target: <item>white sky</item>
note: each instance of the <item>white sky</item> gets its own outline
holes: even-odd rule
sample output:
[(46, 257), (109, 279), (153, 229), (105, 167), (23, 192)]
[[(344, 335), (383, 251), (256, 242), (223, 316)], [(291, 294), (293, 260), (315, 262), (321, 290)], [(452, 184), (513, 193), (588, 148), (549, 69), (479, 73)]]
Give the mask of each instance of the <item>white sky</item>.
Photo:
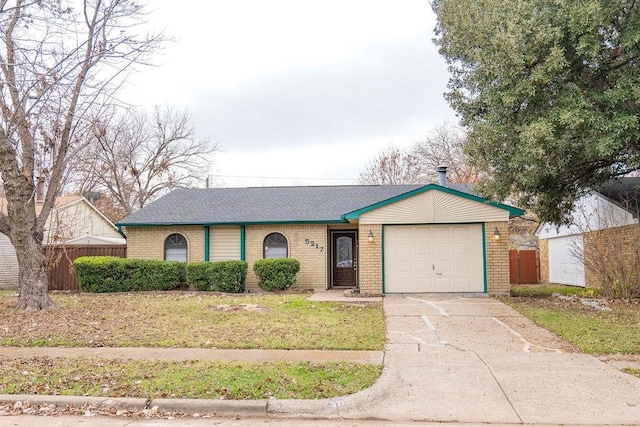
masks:
[(225, 151), (216, 155), (212, 173), (222, 185), (237, 187), (271, 185), (324, 185), (353, 184), (367, 161), (390, 142), (405, 147), (425, 136), (435, 126), (445, 121), (456, 122), (455, 116), (442, 96), (448, 77), (445, 64), (432, 41), (435, 18), (427, 0), (180, 0), (149, 0), (151, 25), (176, 39), (157, 60), (159, 67), (143, 69), (131, 79), (127, 89), (131, 102), (142, 106), (165, 105), (187, 109), (193, 114), (200, 135), (216, 138)]

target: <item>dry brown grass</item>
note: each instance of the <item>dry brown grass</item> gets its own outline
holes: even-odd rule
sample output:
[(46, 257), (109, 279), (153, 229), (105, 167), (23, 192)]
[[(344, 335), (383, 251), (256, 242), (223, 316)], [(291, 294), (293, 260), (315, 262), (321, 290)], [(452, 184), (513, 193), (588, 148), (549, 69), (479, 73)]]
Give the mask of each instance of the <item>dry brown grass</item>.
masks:
[(378, 303), (332, 303), (307, 301), (308, 294), (289, 294), (219, 295), (195, 292), (112, 294), (53, 294), (52, 298), (60, 308), (34, 313), (12, 313), (16, 294), (0, 293), (0, 345), (15, 346), (112, 347), (188, 347), (286, 349), (334, 349), (381, 350), (384, 343), (384, 326), (382, 305)]

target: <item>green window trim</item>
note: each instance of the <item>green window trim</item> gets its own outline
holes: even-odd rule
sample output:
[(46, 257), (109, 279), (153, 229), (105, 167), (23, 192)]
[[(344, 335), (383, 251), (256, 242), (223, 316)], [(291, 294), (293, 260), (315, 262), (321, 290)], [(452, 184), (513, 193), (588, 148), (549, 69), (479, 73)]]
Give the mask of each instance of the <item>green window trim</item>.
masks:
[(241, 224), (240, 229), (240, 260), (242, 261), (246, 261), (246, 233), (245, 226)]
[(205, 262), (210, 260), (210, 227), (208, 226), (204, 226), (204, 260)]

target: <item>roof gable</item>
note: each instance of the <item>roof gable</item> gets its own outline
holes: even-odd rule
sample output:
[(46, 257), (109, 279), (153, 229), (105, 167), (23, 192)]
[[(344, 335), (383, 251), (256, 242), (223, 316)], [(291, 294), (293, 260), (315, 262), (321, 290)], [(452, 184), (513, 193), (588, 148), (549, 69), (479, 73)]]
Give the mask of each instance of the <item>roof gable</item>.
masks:
[[(85, 200), (84, 197), (77, 195), (66, 195), (62, 196), (57, 196), (54, 200), (53, 208), (62, 208), (68, 205), (81, 200)], [(6, 197), (0, 197), (0, 212), (6, 215), (8, 213), (7, 209), (7, 201)], [(35, 205), (36, 215), (39, 215), (42, 210), (43, 204), (42, 202), (36, 202)]]
[(409, 192), (379, 202), (348, 213), (342, 216), (348, 220), (353, 220), (358, 218), (362, 215), (369, 212), (429, 191), (438, 191), (465, 199), (474, 202), (480, 203), (507, 211), (510, 216), (519, 216), (525, 213), (523, 210), (513, 207), (495, 202), (491, 202), (481, 197), (465, 192), (459, 191), (449, 187), (445, 187), (434, 184), (430, 184), (421, 187)]

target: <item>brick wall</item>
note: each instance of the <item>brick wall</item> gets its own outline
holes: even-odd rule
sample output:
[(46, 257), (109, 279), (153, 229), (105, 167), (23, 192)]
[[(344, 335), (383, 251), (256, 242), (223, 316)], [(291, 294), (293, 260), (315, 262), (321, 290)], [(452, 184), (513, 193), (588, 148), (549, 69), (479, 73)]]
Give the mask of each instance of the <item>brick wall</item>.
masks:
[(638, 244), (640, 240), (640, 224), (624, 226), (589, 232), (583, 234), (583, 251), (585, 259), (585, 283), (587, 287), (597, 287), (604, 282), (608, 283), (615, 282), (630, 284), (639, 283), (638, 277), (640, 266), (640, 248)]
[[(486, 265), (487, 285), (488, 293), (495, 294), (508, 293), (510, 288), (509, 267), (509, 260), (508, 256), (509, 248), (509, 242), (507, 224), (506, 220), (505, 222), (485, 222)], [(500, 240), (494, 239), (494, 230), (496, 226), (500, 234)]]
[(549, 283), (549, 258), (548, 243), (548, 239), (539, 239), (539, 249), (540, 275), (540, 279), (541, 283)]
[[(303, 289), (325, 289), (329, 282), (328, 262), (330, 251), (330, 243), (328, 239), (328, 226), (324, 224), (285, 224), (276, 225), (246, 226), (245, 231), (245, 258), (249, 265), (247, 288), (251, 290), (258, 290), (258, 280), (252, 270), (254, 261), (263, 258), (263, 242), (265, 237), (272, 232), (282, 233), (287, 239), (288, 245), (288, 256), (301, 262), (301, 269), (298, 275), (298, 288)], [(188, 260), (191, 262), (204, 260), (204, 226), (165, 226), (161, 227), (127, 227), (128, 249), (127, 256), (131, 258), (146, 259), (164, 259), (164, 241), (170, 234), (177, 233), (184, 235), (188, 243)], [(358, 270), (360, 291), (364, 294), (380, 294), (382, 290), (382, 226), (378, 224), (366, 224), (359, 227), (359, 245)], [(489, 293), (505, 293), (509, 291), (509, 270), (507, 222), (490, 222), (485, 225), (486, 234), (487, 287)], [(544, 279), (545, 268), (543, 258), (546, 253), (541, 242), (541, 274)], [(501, 236), (500, 240), (494, 240), (493, 230), (497, 227)], [(370, 229), (374, 235), (373, 243), (367, 240)], [(316, 245), (311, 245), (312, 240)], [(548, 276), (548, 266), (546, 270)]]
[[(358, 262), (359, 286), (361, 294), (371, 294), (376, 295), (382, 293), (382, 283), (383, 279), (382, 268), (382, 226), (378, 224), (365, 224), (359, 226), (359, 257)], [(371, 243), (368, 238), (369, 231), (373, 231), (374, 237)]]
[[(297, 276), (297, 288), (302, 289), (326, 289), (328, 281), (328, 258), (330, 251), (328, 236), (327, 225), (321, 224), (286, 224), (282, 225), (247, 226), (245, 230), (245, 250), (246, 260), (249, 264), (249, 271), (247, 279), (247, 289), (258, 290), (258, 280), (253, 271), (253, 261), (263, 258), (263, 240), (269, 234), (275, 232), (281, 233), (287, 238), (288, 246), (288, 257), (296, 259), (301, 263), (301, 269)], [(311, 242), (317, 244), (311, 247)]]
[(127, 257), (137, 259), (147, 259), (164, 260), (164, 243), (166, 238), (170, 235), (176, 233), (182, 234), (186, 238), (188, 247), (188, 262), (204, 261), (204, 226), (161, 226), (159, 227), (126, 227), (127, 239)]

